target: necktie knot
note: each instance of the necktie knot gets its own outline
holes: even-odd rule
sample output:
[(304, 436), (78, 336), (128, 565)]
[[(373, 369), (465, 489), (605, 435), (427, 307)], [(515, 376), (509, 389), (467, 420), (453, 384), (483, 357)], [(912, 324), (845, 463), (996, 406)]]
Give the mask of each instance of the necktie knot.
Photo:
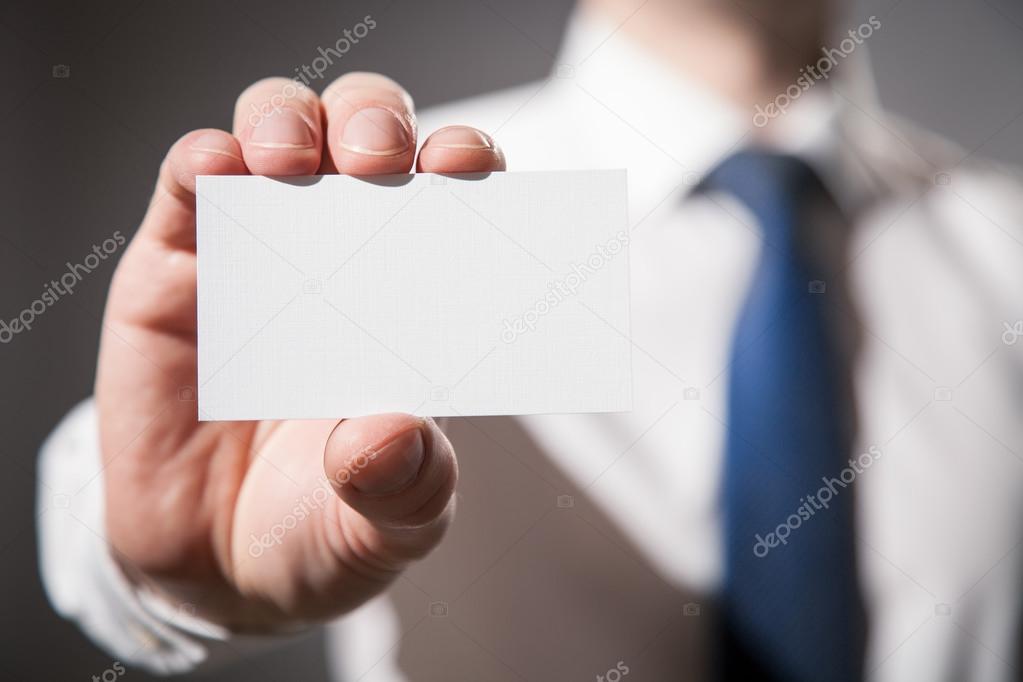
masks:
[(719, 191), (735, 197), (751, 211), (763, 229), (765, 238), (770, 242), (790, 243), (788, 231), (800, 221), (799, 210), (828, 194), (818, 175), (806, 161), (791, 155), (753, 149), (738, 151), (726, 158), (705, 177), (699, 186), (701, 191)]

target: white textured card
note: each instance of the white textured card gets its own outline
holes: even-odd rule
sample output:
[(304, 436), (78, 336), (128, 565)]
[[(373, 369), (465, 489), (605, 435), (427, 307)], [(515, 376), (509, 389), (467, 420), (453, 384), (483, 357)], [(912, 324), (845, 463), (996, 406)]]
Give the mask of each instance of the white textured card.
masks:
[(202, 420), (336, 418), (393, 411), (435, 416), (624, 411), (631, 409), (627, 200), (624, 171), (527, 172), (445, 176), (426, 174), (358, 178), (338, 175), (292, 178), (205, 176), (197, 179), (197, 204), (199, 409)]

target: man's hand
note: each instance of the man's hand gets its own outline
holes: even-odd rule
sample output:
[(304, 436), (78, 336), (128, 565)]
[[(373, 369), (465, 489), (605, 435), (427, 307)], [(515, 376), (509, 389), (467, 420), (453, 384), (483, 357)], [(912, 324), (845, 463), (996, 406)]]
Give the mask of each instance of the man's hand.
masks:
[[(346, 612), (384, 589), (408, 563), (437, 545), (452, 516), (457, 467), (452, 446), (432, 421), (399, 414), (326, 421), (244, 422), (198, 422), (194, 391), (197, 373), (196, 328), (195, 179), (196, 175), (303, 175), (334, 172), (361, 175), (409, 172), (415, 158), (417, 129), (411, 98), (398, 84), (380, 75), (351, 72), (331, 84), (321, 97), (285, 78), (263, 80), (248, 88), (236, 102), (233, 133), (208, 128), (187, 133), (169, 150), (149, 210), (115, 273), (106, 310), (96, 388), (104, 466), (108, 538), (115, 556), (131, 578), (223, 625), (249, 631), (327, 618)], [(504, 170), (504, 156), (488, 136), (469, 127), (444, 127), (429, 138), (418, 155), (418, 172), (475, 172)]]

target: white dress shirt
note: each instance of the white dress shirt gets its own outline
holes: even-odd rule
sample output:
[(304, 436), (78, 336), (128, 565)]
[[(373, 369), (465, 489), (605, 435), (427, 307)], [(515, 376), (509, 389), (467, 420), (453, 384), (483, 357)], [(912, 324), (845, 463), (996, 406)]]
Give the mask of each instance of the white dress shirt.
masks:
[[(764, 131), (753, 126), (752, 113), (727, 104), (655, 60), (614, 25), (576, 15), (552, 78), (515, 89), (434, 109), (420, 116), (424, 134), (445, 123), (466, 123), (491, 132), (506, 151), (510, 169), (623, 168), (628, 170), (635, 410), (624, 414), (452, 419), (444, 425), (458, 453), (461, 471), (458, 517), (443, 544), (374, 601), (329, 626), (330, 666), (338, 680), (425, 680), (706, 679), (722, 560), (718, 489), (725, 429), (728, 349), (736, 312), (749, 287), (761, 236), (749, 212), (728, 197), (689, 194), (703, 172), (753, 138), (812, 162), (852, 223), (844, 230), (821, 229), (814, 237), (835, 268), (821, 296), (847, 288), (851, 302), (838, 323), (852, 362), (860, 434), (851, 455), (876, 453), (843, 493), (856, 495), (858, 567), (870, 624), (866, 667), (870, 680), (1010, 680), (1019, 660), (1023, 522), (1023, 331), (1023, 191), (1018, 179), (881, 113), (861, 75), (860, 55), (841, 63), (829, 90), (817, 84)], [(68, 416), (43, 448), (40, 464), (40, 544), (43, 579), (54, 606), (120, 660), (166, 672), (190, 669), (213, 657), (238, 655), (249, 642), (133, 590), (109, 558), (102, 536), (102, 485), (93, 406), (87, 402)]]

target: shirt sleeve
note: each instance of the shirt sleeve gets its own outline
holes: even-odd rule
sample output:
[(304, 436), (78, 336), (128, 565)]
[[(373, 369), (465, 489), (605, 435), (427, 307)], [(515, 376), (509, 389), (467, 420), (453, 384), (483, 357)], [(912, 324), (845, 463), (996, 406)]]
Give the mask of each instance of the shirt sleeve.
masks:
[(212, 667), (265, 650), (285, 637), (239, 635), (196, 616), (188, 607), (176, 608), (159, 597), (132, 584), (112, 558), (105, 536), (104, 507), (104, 486), (95, 404), (90, 398), (72, 410), (43, 444), (38, 462), (37, 525), (41, 577), (47, 595), (54, 609), (63, 617), (75, 622), (93, 642), (119, 661), (165, 675), (188, 672), (200, 667)]

